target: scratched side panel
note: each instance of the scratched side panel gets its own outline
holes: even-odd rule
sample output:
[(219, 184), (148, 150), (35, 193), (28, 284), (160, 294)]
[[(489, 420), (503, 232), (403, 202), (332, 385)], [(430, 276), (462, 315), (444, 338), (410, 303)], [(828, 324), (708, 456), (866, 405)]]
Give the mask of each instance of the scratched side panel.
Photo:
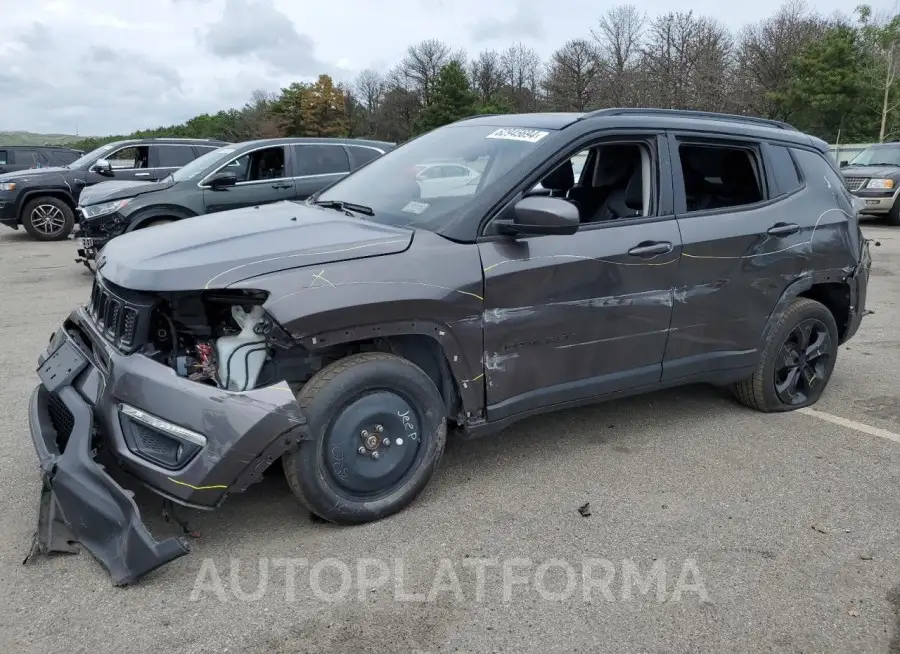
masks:
[[(533, 409), (533, 404), (550, 404), (659, 381), (671, 313), (672, 293), (680, 250), (680, 237), (674, 219), (648, 223), (585, 230), (573, 236), (527, 238), (518, 242), (498, 241), (480, 244), (485, 273), (485, 369), (488, 401), (493, 415)], [(651, 259), (629, 256), (626, 252), (644, 241), (671, 241), (674, 250)], [(505, 402), (509, 405), (494, 411), (493, 406)]]
[[(787, 286), (799, 277), (847, 264), (851, 251), (846, 245), (848, 237), (848, 215), (820, 194), (804, 191), (767, 206), (746, 211), (679, 218), (684, 244), (665, 366), (664, 380), (709, 370), (753, 365), (765, 324)], [(796, 223), (802, 228), (796, 234), (779, 238), (766, 233), (767, 229), (779, 222)]]
[(477, 245), (454, 243), (428, 231), (416, 231), (410, 248), (402, 253), (293, 269), (251, 278), (230, 286), (234, 288), (258, 288), (271, 291), (265, 307), (275, 319), (306, 347), (313, 350), (345, 342), (399, 334), (425, 334), (441, 343), (460, 388), (466, 410), (474, 413), (483, 407), (482, 338), (483, 280)]

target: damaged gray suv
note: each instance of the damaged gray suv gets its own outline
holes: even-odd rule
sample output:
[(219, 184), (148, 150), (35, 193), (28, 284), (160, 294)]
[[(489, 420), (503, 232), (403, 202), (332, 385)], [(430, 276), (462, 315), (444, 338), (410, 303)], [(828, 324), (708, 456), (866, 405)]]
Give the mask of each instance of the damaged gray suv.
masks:
[[(823, 142), (780, 122), (725, 115), (645, 109), (609, 109), (591, 113), (480, 116), (445, 126), (406, 143), (301, 203), (284, 202), (194, 218), (113, 239), (100, 254), (91, 296), (65, 319), (38, 360), (40, 381), (30, 401), (30, 427), (44, 482), (35, 552), (70, 551), (79, 542), (105, 566), (116, 584), (126, 584), (190, 551), (188, 537), (154, 538), (142, 521), (131, 488), (146, 486), (168, 503), (209, 510), (258, 481), (269, 465), (280, 464), (297, 499), (324, 520), (351, 525), (384, 518), (409, 505), (433, 477), (450, 429), (464, 437), (484, 434), (531, 415), (698, 381), (732, 388), (738, 402), (764, 412), (788, 411), (816, 403), (829, 382), (841, 344), (854, 336), (863, 315), (871, 259), (857, 221), (857, 208)], [(423, 169), (457, 166), (462, 175), (424, 176)]]

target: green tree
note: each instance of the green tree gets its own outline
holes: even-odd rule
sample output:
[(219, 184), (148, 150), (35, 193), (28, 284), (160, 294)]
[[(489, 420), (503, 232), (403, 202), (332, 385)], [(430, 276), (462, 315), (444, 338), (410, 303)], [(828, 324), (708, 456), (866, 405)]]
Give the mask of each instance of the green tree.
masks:
[(475, 115), (476, 111), (475, 103), (476, 97), (471, 89), (469, 81), (465, 71), (460, 63), (454, 60), (442, 67), (435, 82), (429, 103), (420, 115), (417, 126), (419, 132), (425, 132), (466, 117)]
[(861, 46), (866, 56), (862, 66), (864, 77), (869, 86), (879, 120), (878, 141), (883, 142), (888, 134), (889, 125), (896, 124), (896, 112), (900, 105), (900, 84), (897, 79), (900, 75), (900, 15), (894, 15), (884, 20), (876, 20), (869, 5), (859, 5), (856, 10), (858, 18)]
[(775, 99), (784, 103), (796, 117), (793, 122), (800, 128), (814, 133), (832, 143), (840, 135), (843, 141), (847, 140), (845, 136), (859, 131), (859, 104), (865, 89), (859, 73), (858, 63), (861, 53), (857, 41), (857, 32), (850, 26), (839, 24), (830, 27), (820, 40), (811, 43), (792, 61), (790, 82), (784, 90), (777, 93)]

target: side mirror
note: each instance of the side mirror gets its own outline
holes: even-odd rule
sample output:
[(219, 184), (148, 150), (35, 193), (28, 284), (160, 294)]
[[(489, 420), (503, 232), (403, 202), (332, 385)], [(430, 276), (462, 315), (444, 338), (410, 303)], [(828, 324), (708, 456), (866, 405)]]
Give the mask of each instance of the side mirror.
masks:
[(111, 163), (105, 158), (100, 158), (91, 166), (90, 170), (99, 174), (107, 176), (112, 176), (114, 175)]
[(516, 235), (570, 235), (576, 233), (580, 225), (580, 218), (578, 209), (571, 203), (559, 198), (536, 196), (529, 196), (518, 201), (514, 207), (514, 220), (497, 221), (498, 228), (501, 233)]
[(235, 173), (229, 172), (220, 172), (208, 180), (208, 183), (211, 188), (215, 190), (219, 190), (233, 186), (237, 183), (237, 177)]
[(849, 165), (847, 160), (841, 160), (840, 163), (840, 168), (843, 168)]

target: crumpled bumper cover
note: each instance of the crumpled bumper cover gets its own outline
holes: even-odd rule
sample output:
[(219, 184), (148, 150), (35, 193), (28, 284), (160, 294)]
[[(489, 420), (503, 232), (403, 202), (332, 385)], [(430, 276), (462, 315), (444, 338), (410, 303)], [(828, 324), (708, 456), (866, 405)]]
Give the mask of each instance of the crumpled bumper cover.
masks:
[[(286, 382), (244, 393), (230, 393), (176, 376), (172, 370), (141, 355), (124, 355), (107, 345), (80, 309), (52, 336), (47, 351), (38, 358), (40, 382), (31, 395), (29, 425), (43, 480), (37, 533), (31, 556), (56, 552), (77, 552), (76, 543), (84, 547), (106, 568), (116, 585), (127, 585), (190, 551), (189, 540), (179, 536), (157, 541), (143, 522), (132, 491), (126, 487), (133, 482), (144, 486), (167, 501), (206, 510), (217, 508), (229, 494), (239, 493), (261, 479), (263, 470), (300, 441), (310, 439), (306, 420)], [(167, 470), (131, 450), (123, 435), (119, 409), (125, 403), (206, 435), (208, 442), (182, 468)]]
[(36, 552), (46, 554), (53, 552), (76, 552), (75, 543), (81, 543), (105, 567), (116, 585), (126, 585), (190, 551), (189, 541), (182, 537), (172, 537), (157, 542), (144, 525), (132, 493), (121, 487), (91, 455), (91, 438), (93, 431), (92, 409), (71, 385), (59, 389), (58, 397), (72, 415), (72, 427), (64, 453), (60, 454), (57, 442), (58, 435), (49, 418), (50, 392), (41, 384), (32, 393), (29, 414), (31, 435), (38, 455), (43, 482), (35, 547)]

